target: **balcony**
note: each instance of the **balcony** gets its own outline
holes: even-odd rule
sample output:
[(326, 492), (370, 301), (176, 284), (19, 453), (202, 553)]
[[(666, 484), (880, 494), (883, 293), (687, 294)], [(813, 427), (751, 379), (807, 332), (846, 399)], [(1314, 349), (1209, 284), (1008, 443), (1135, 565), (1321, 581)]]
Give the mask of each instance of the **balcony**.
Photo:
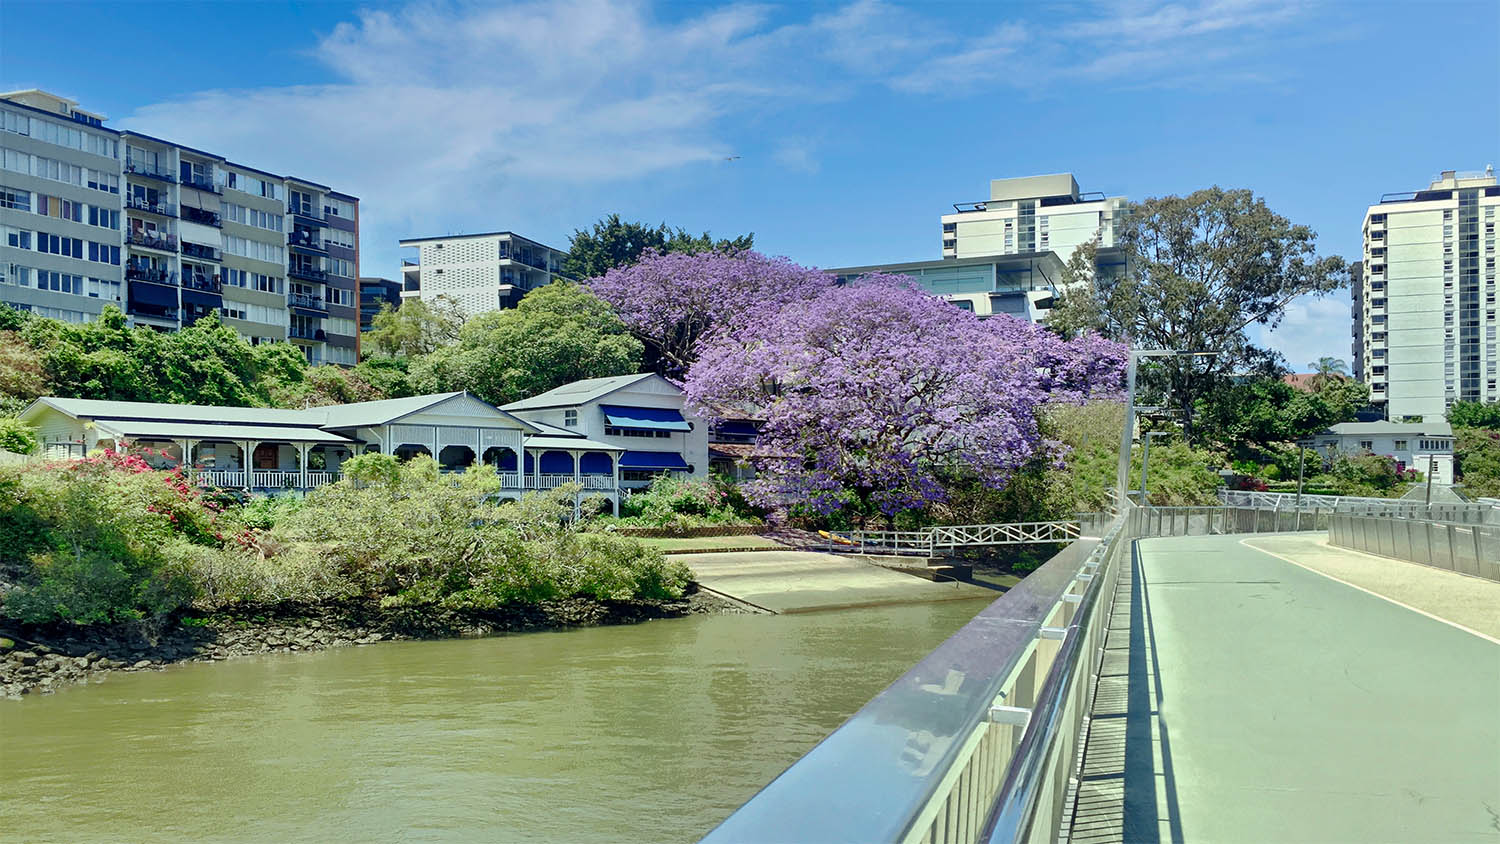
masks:
[(215, 262), (221, 262), (221, 251), (216, 248), (183, 241), (181, 248), (182, 254), (187, 257)]
[(288, 245), (294, 248), (319, 254), (327, 254), (326, 249), (320, 238), (310, 232), (294, 231), (288, 235)]
[(232, 470), (198, 470), (193, 473), (200, 486), (224, 488), (287, 489), (309, 489), (338, 481), (341, 476), (339, 472), (311, 471), (304, 473), (298, 471)]
[(182, 180), (181, 184), (185, 187), (190, 187), (202, 191), (215, 194), (222, 194), (222, 188), (214, 183), (211, 178), (202, 178), (194, 176), (190, 176)]
[(168, 217), (176, 216), (176, 208), (169, 203), (159, 200), (155, 202), (150, 201), (147, 197), (134, 195), (126, 195), (125, 202), (127, 209), (150, 213)]
[(309, 221), (321, 226), (324, 221), (323, 213), (309, 206), (295, 205), (289, 204), (288, 209), (289, 213), (296, 218)]
[(289, 338), (294, 339), (318, 342), (326, 341), (326, 330), (319, 328), (315, 329), (303, 326), (293, 325), (288, 328), (288, 334)]
[(295, 264), (288, 266), (288, 274), (290, 277), (323, 283), (327, 283), (327, 272), (323, 270)]
[(222, 283), (219, 275), (209, 275), (201, 273), (190, 273), (183, 276), (181, 287), (215, 293), (222, 293)]
[(221, 217), (219, 213), (203, 209), (184, 206), (181, 210), (181, 219), (188, 221), (218, 228), (222, 228)]
[(137, 176), (154, 179), (169, 183), (175, 183), (177, 178), (169, 171), (156, 166), (127, 159), (125, 166), (125, 173), (129, 176)]
[(290, 306), (314, 310), (326, 313), (327, 309), (324, 300), (319, 297), (306, 294), (289, 293), (288, 302)]
[(125, 269), (125, 276), (126, 280), (144, 281), (167, 285), (177, 285), (177, 274), (169, 270), (131, 263), (127, 263)]
[(132, 230), (126, 233), (126, 243), (132, 246), (174, 253), (178, 251), (176, 236), (141, 230)]

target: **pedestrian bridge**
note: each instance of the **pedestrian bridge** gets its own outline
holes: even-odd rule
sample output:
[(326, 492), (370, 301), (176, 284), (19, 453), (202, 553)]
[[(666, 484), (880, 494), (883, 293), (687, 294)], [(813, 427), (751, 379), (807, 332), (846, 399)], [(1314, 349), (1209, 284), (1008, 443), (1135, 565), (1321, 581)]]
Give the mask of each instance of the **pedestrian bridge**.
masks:
[(1368, 514), (1338, 511), (1314, 501), (1295, 505), (1127, 509), (1098, 538), (1080, 538), (1013, 588), (795, 763), (706, 837), (709, 842), (1319, 841), (1500, 840), (1500, 574), (1500, 525), (1492, 512)]

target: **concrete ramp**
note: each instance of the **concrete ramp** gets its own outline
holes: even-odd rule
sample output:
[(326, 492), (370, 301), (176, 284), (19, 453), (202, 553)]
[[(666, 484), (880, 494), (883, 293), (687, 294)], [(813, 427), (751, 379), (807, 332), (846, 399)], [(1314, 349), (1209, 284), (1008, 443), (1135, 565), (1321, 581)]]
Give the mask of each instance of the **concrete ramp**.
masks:
[(702, 553), (683, 560), (691, 566), (699, 583), (707, 589), (776, 613), (789, 613), (864, 606), (999, 597), (996, 591), (960, 582), (934, 582), (857, 560), (825, 553), (788, 551), (743, 553)]

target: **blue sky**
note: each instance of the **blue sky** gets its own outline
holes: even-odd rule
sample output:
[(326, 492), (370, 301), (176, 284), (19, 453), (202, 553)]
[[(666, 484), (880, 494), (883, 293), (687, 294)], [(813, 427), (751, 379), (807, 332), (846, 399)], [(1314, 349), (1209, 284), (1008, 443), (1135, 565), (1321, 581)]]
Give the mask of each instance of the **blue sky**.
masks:
[[(1251, 188), (1277, 211), (1318, 231), (1323, 252), (1355, 256), (1363, 210), (1383, 192), (1417, 189), (1442, 169), (1480, 169), (1500, 158), (1499, 3), (1336, 3), (1224, 0), (1114, 3), (658, 3), (593, 0), (547, 3), (107, 2), (5, 0), (0, 5), (0, 87), (51, 89), (109, 116), (113, 127), (140, 129), (261, 167), (324, 181), (363, 199), (362, 273), (393, 276), (401, 237), (508, 228), (565, 249), (568, 235), (609, 212), (727, 235), (753, 231), (760, 249), (820, 267), (936, 258), (940, 244), (938, 217), (955, 202), (983, 199), (990, 179), (1071, 170), (1085, 190), (1142, 198), (1216, 185)], [(1299, 367), (1323, 354), (1348, 358), (1347, 297), (1295, 302), (1283, 328), (1266, 339)]]

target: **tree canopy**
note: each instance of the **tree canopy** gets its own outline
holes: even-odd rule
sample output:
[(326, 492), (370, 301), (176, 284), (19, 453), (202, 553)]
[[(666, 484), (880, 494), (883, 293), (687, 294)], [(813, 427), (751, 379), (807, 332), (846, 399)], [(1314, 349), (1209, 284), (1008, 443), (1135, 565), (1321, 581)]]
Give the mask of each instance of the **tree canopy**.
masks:
[(1456, 401), (1447, 410), (1447, 420), (1454, 427), (1467, 427), (1500, 430), (1500, 403), (1485, 403), (1474, 401)]
[(634, 373), (640, 368), (642, 346), (606, 303), (575, 282), (557, 281), (528, 293), (515, 308), (479, 314), (463, 326), (456, 343), (412, 362), (411, 382), (419, 393), (466, 389), (497, 405), (544, 392), (574, 380)]
[(1221, 383), (1200, 399), (1197, 416), (1201, 437), (1233, 453), (1243, 453), (1245, 448), (1265, 447), (1274, 443), (1295, 442), (1337, 423), (1354, 420), (1357, 411), (1368, 404), (1369, 387), (1353, 380), (1331, 379), (1317, 383), (1312, 390), (1298, 389), (1278, 378), (1255, 378), (1247, 380)]
[(432, 300), (407, 299), (396, 309), (385, 303), (372, 319), (371, 329), (363, 337), (374, 353), (395, 356), (415, 357), (432, 353), (441, 347), (456, 342), (466, 315), (457, 301), (441, 295)]
[(1154, 403), (1181, 407), (1190, 433), (1196, 404), (1225, 374), (1258, 371), (1269, 374), (1278, 370), (1276, 354), (1252, 345), (1246, 330), (1252, 325), (1277, 326), (1289, 301), (1302, 295), (1327, 293), (1348, 284), (1348, 267), (1342, 258), (1317, 256), (1315, 232), (1276, 213), (1249, 191), (1212, 187), (1184, 197), (1168, 196), (1132, 204), (1117, 230), (1116, 242), (1126, 256), (1124, 270), (1099, 274), (1096, 269), (1097, 244), (1086, 244), (1070, 259), (1063, 277), (1067, 289), (1050, 315), (1047, 324), (1067, 336), (1086, 330), (1142, 348), (1219, 352), (1217, 358), (1167, 359), (1160, 364), (1161, 382), (1144, 372), (1143, 387), (1157, 392)]
[[(876, 275), (845, 286), (827, 286), (810, 297), (791, 300), (732, 331), (714, 331), (706, 337), (684, 385), (690, 403), (709, 417), (720, 407), (753, 407), (763, 420), (758, 447), (769, 456), (757, 463), (758, 478), (750, 488), (752, 501), (774, 507), (790, 497), (818, 513), (850, 512), (861, 520), (878, 512), (889, 516), (946, 499), (945, 482), (958, 474), (1000, 488), (1023, 463), (1047, 449), (1038, 429), (1037, 410), (1045, 402), (1061, 397), (1075, 399), (1099, 392), (1117, 393), (1124, 348), (1098, 339), (1066, 342), (1007, 316), (981, 320), (915, 288), (904, 278)], [(1085, 355), (1102, 364), (1077, 365)]]
[(743, 252), (753, 248), (753, 233), (730, 239), (715, 239), (707, 232), (694, 237), (681, 227), (673, 230), (664, 223), (654, 227), (638, 222), (624, 222), (616, 212), (596, 222), (591, 230), (575, 230), (570, 240), (570, 250), (563, 263), (563, 273), (573, 279), (581, 281), (603, 276), (609, 270), (634, 264), (646, 252), (693, 254), (712, 251), (731, 253)]
[(651, 251), (631, 266), (616, 268), (590, 283), (590, 290), (612, 305), (630, 331), (644, 342), (652, 368), (670, 377), (681, 377), (693, 363), (700, 339), (714, 329), (730, 334), (771, 318), (791, 303), (809, 300), (835, 285), (834, 277), (815, 269), (803, 267), (783, 258), (770, 258), (753, 251), (735, 252), (666, 253)]

